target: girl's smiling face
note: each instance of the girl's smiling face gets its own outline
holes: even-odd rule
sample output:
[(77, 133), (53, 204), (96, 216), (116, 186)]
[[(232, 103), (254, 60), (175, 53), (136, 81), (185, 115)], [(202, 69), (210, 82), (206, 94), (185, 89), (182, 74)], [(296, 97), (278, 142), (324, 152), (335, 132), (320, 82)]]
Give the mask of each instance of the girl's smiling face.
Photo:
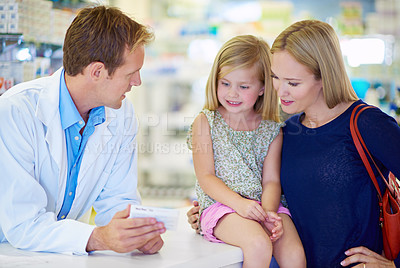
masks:
[[(264, 88), (263, 83), (258, 79), (257, 66), (253, 65), (253, 67), (233, 70), (218, 80), (217, 91), (217, 97), (220, 104), (230, 113), (244, 113), (245, 116), (254, 111), (254, 105), (259, 96), (262, 96), (264, 92)], [(223, 66), (219, 72), (223, 73), (227, 72), (232, 67), (228, 66)]]

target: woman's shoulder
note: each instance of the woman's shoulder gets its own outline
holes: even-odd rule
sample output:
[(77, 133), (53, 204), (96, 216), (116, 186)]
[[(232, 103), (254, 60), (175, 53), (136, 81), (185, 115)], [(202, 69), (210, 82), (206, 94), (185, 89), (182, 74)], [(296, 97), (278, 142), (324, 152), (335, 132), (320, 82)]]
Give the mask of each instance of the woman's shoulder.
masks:
[(360, 132), (368, 132), (372, 129), (376, 132), (389, 131), (389, 129), (398, 129), (399, 126), (395, 119), (379, 108), (374, 106), (369, 105), (361, 101), (361, 104), (367, 105), (371, 108), (366, 109), (359, 115), (357, 123), (360, 130)]
[(348, 110), (348, 116), (360, 110), (364, 107), (368, 107), (361, 112), (358, 116), (357, 123), (361, 132), (365, 127), (365, 132), (372, 126), (378, 126), (384, 128), (389, 125), (393, 125), (398, 126), (398, 124), (394, 118), (389, 115), (380, 108), (375, 106), (370, 105), (361, 100), (360, 100), (353, 103)]

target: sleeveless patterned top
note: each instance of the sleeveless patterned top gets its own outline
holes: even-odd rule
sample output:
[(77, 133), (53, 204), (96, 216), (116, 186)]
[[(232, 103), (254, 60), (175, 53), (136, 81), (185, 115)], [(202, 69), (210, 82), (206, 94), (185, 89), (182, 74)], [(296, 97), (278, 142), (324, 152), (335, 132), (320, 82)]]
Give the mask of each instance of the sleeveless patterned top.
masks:
[[(215, 171), (215, 175), (219, 178), (231, 189), (244, 197), (255, 200), (261, 201), (262, 187), (262, 175), (263, 163), (268, 151), (269, 146), (278, 134), (280, 129), (285, 124), (263, 119), (257, 129), (249, 131), (238, 131), (231, 129), (218, 111), (212, 111), (204, 109), (200, 112), (206, 115), (210, 128), (213, 147)], [(201, 209), (200, 213), (209, 206), (216, 202), (203, 191), (197, 181), (195, 187), (197, 196)], [(192, 150), (192, 125), (188, 131), (187, 142), (188, 148)]]

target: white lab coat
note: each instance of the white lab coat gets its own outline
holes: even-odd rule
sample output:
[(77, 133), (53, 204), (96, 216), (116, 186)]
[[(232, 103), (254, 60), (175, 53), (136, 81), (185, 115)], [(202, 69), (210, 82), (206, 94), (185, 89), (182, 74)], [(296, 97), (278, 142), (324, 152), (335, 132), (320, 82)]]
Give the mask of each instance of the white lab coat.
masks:
[(70, 212), (65, 220), (57, 221), (56, 217), (61, 208), (65, 192), (67, 176), (67, 156), (65, 135), (61, 125), (59, 110), (60, 69), (51, 76), (16, 85), (0, 97), (0, 242), (7, 241), (17, 248), (39, 251), (85, 254), (86, 245), (94, 226), (75, 221), (93, 206), (97, 212), (96, 225), (106, 225), (117, 211), (125, 209), (128, 203), (140, 203), (140, 198), (137, 192), (137, 153), (136, 136), (138, 126), (132, 104), (124, 99), (121, 109), (116, 110), (105, 107), (106, 121), (95, 128), (87, 143), (78, 177), (76, 193)]

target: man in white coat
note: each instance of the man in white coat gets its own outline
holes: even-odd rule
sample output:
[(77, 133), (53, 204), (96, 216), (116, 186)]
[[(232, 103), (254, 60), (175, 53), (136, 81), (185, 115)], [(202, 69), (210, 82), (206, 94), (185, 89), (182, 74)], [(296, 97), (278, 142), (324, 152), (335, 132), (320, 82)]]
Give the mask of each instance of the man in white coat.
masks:
[[(98, 6), (81, 10), (68, 29), (64, 42), (63, 67), (51, 76), (16, 85), (0, 97), (0, 242), (8, 242), (15, 247), (26, 250), (81, 254), (96, 250), (113, 250), (117, 252), (128, 252), (137, 249), (145, 253), (155, 253), (164, 245), (160, 234), (165, 232), (164, 225), (153, 218), (129, 219), (130, 205), (141, 203), (137, 190), (137, 153), (136, 138), (138, 127), (132, 104), (125, 100), (125, 95), (132, 87), (141, 85), (140, 71), (144, 61), (144, 46), (154, 38), (149, 29), (133, 20), (117, 9)], [(93, 206), (97, 213), (95, 226), (76, 221)]]

